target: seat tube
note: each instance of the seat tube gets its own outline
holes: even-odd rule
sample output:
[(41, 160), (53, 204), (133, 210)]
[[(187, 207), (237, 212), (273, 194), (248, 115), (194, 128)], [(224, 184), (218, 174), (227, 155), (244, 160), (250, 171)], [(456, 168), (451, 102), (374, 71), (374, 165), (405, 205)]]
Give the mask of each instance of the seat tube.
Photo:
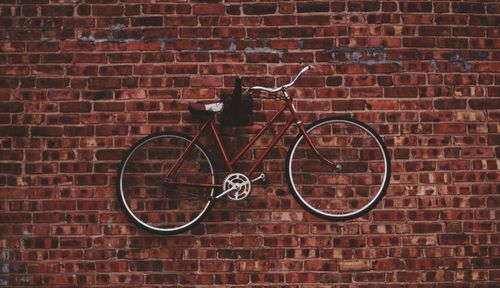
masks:
[(213, 134), (220, 151), (223, 157), (225, 163), (228, 169), (231, 173), (234, 171), (232, 163), (229, 159), (228, 155), (220, 138), (217, 130), (215, 126), (213, 121), (210, 121), (209, 126)]
[(169, 177), (177, 172), (177, 170), (179, 167), (183, 162), (187, 153), (189, 153), (195, 144), (195, 143), (201, 136), (201, 135), (208, 125), (211, 120), (209, 118), (202, 126), (197, 134), (188, 145), (185, 150), (184, 150), (171, 168), (167, 171), (166, 176)]

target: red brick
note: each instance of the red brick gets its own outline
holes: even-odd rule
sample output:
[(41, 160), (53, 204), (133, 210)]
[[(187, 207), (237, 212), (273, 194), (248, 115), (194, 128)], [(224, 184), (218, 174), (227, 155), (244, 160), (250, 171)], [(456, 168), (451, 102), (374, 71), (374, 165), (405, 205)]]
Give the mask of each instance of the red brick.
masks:
[(344, 85), (349, 86), (373, 86), (375, 83), (375, 77), (370, 75), (361, 75), (359, 76), (345, 76), (344, 79)]
[(55, 52), (59, 51), (59, 42), (54, 41), (50, 42), (47, 42), (43, 41), (45, 42), (30, 42), (28, 45), (28, 51), (33, 52), (37, 51), (38, 52)]
[(128, 127), (125, 125), (98, 125), (100, 126), (96, 126), (96, 135), (99, 136), (110, 136), (123, 135), (127, 135), (128, 133)]
[(500, 99), (494, 99), (496, 98), (492, 99), (473, 99), (469, 100), (469, 104), (472, 109), (498, 109), (500, 106)]
[(468, 102), (464, 99), (458, 99), (454, 98), (452, 99), (436, 99), (434, 102), (434, 107), (437, 109), (446, 109), (444, 110), (453, 109), (465, 109)]
[(0, 87), (5, 88), (17, 88), (19, 84), (19, 82), (17, 78), (12, 78), (0, 77)]
[(69, 79), (65, 78), (40, 78), (36, 80), (36, 86), (39, 88), (64, 88), (68, 87), (69, 81)]
[(339, 271), (345, 271), (343, 272), (352, 271), (364, 271), (369, 270), (371, 269), (371, 265), (370, 261), (362, 260), (354, 260), (348, 261), (342, 260), (344, 261), (339, 261)]
[(131, 75), (132, 73), (132, 66), (124, 65), (120, 65), (122, 66), (105, 66), (99, 67), (99, 71), (98, 73), (103, 76), (110, 76), (127, 75)]
[(209, 62), (209, 54), (205, 52), (180, 52), (177, 56), (177, 61), (182, 62)]
[(330, 23), (330, 16), (328, 15), (318, 15), (314, 16), (310, 15), (312, 16), (299, 16), (297, 17), (297, 21), (299, 25), (329, 25)]
[(244, 54), (246, 55), (247, 62), (252, 63), (278, 63), (280, 60), (280, 55), (277, 53), (264, 53), (256, 52), (254, 53), (248, 53)]
[(60, 108), (59, 107), (60, 112), (64, 113), (75, 112), (90, 112), (92, 107), (92, 106), (90, 102), (76, 101), (73, 102), (62, 102), (59, 104)]
[(105, 17), (118, 16), (123, 15), (124, 9), (125, 8), (121, 5), (101, 5), (97, 6), (91, 6), (92, 10), (92, 15), (95, 16), (107, 16)]
[(112, 63), (137, 63), (139, 62), (141, 57), (140, 53), (112, 53), (114, 54), (109, 54), (109, 62)]
[(454, 133), (464, 133), (466, 130), (466, 125), (462, 123), (443, 123), (441, 124), (434, 124), (434, 132), (440, 134), (445, 133), (443, 134)]
[(73, 16), (74, 7), (71, 5), (55, 5), (53, 6), (43, 6), (41, 12), (43, 16)]
[(348, 11), (355, 11), (360, 12), (362, 11), (367, 12), (378, 11), (380, 8), (380, 3), (377, 1), (349, 1), (348, 4)]
[(225, 11), (225, 6), (220, 4), (199, 4), (193, 6), (193, 14), (198, 15), (223, 15)]
[(433, 3), (422, 1), (415, 2), (411, 1), (412, 2), (404, 2), (400, 3), (400, 11), (405, 12), (432, 12), (432, 5)]
[(59, 137), (62, 136), (62, 128), (60, 127), (46, 126), (38, 126), (36, 127), (32, 127), (31, 130), (31, 135), (36, 137), (37, 136), (55, 137)]
[(312, 37), (314, 34), (314, 29), (310, 27), (303, 27), (301, 28), (283, 28), (279, 29), (279, 31), (280, 37), (284, 38), (299, 37)]
[(485, 14), (485, 4), (483, 3), (454, 3), (453, 2), (452, 7), (453, 12), (462, 13)]
[[(459, 286), (485, 286), (500, 279), (492, 257), (499, 255), (497, 230), (499, 133), (498, 70), (498, 4), (466, 1), (268, 1), (240, 2), (209, 1), (140, 3), (94, 0), (83, 3), (52, 4), (49, 0), (20, 0), (0, 8), (0, 106), (0, 199), (0, 236), (0, 254), (8, 265), (4, 285), (11, 286), (245, 286), (366, 286)], [(116, 171), (126, 150), (148, 133), (169, 130), (195, 135), (200, 126), (192, 121), (186, 105), (192, 101), (215, 101), (221, 96), (232, 92), (237, 75), (243, 78), (244, 89), (254, 85), (273, 87), (289, 82), (305, 63), (315, 66), (289, 92), (305, 125), (326, 116), (352, 116), (365, 122), (380, 133), (390, 152), (392, 168), (391, 182), (383, 199), (368, 215), (350, 221), (334, 223), (316, 217), (303, 210), (287, 191), (282, 162), (298, 128), (293, 125), (262, 165), (269, 179), (265, 187), (255, 182), (251, 197), (241, 202), (220, 201), (199, 226), (180, 235), (159, 237), (139, 229), (122, 211), (115, 192)], [(220, 126), (222, 140), (230, 155), (246, 144), (283, 103), (253, 98), (254, 125), (242, 127)], [(262, 151), (284, 123), (286, 114), (243, 156), (235, 171), (243, 172)], [(217, 182), (227, 176), (209, 132), (201, 139), (219, 165)], [(301, 161), (304, 172), (319, 168), (311, 161)], [(339, 186), (316, 190), (332, 194)], [(333, 182), (325, 174), (318, 181), (325, 183)]]
[(96, 78), (90, 78), (89, 81), (89, 88), (92, 89), (117, 89), (121, 87), (121, 79), (119, 78), (109, 78), (100, 77)]
[(150, 17), (137, 17), (131, 18), (131, 22), (132, 26), (162, 26), (163, 24), (163, 17), (156, 16), (152, 16)]
[(410, 38), (403, 38), (403, 46), (406, 47), (411, 47), (428, 48), (435, 47), (436, 43), (436, 39), (431, 37), (414, 37)]
[(297, 3), (297, 12), (300, 13), (323, 12), (329, 12), (330, 10), (330, 3), (326, 2), (305, 2), (303, 3)]
[(405, 97), (403, 98), (410, 97), (417, 97), (418, 90), (414, 87), (396, 87), (392, 88), (385, 88), (384, 91), (384, 96), (387, 98), (396, 98)]

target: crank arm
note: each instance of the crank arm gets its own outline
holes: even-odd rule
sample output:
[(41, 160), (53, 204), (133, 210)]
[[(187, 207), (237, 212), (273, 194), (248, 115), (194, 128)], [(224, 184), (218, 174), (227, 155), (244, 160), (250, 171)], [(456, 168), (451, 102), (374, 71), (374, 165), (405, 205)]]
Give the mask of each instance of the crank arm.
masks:
[(250, 181), (253, 183), (259, 180), (267, 181), (266, 180), (266, 176), (264, 172), (261, 172), (260, 175)]
[(210, 197), (211, 199), (209, 200), (215, 200), (219, 199), (224, 196), (231, 192), (240, 188), (240, 187), (233, 186), (233, 187), (229, 188), (231, 189), (226, 190), (214, 197)]

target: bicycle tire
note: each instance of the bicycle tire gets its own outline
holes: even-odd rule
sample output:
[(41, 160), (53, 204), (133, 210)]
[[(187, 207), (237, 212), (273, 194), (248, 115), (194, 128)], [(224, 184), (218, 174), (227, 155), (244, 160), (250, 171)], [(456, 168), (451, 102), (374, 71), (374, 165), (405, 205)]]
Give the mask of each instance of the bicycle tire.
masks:
[[(174, 162), (178, 157), (171, 157), (172, 151), (182, 151), (182, 146), (167, 147), (150, 145), (154, 148), (149, 148), (141, 149), (159, 139), (162, 146), (168, 140), (172, 140), (173, 143), (182, 142), (186, 145), (193, 140), (191, 137), (182, 133), (172, 132), (159, 132), (147, 136), (141, 139), (132, 146), (127, 152), (121, 163), (117, 172), (117, 178), (116, 183), (119, 201), (125, 213), (131, 221), (142, 229), (156, 234), (169, 235), (181, 233), (193, 228), (205, 218), (213, 206), (214, 202), (213, 197), (215, 188), (207, 188), (210, 195), (206, 195), (206, 204), (204, 199), (200, 199), (201, 207), (199, 212), (194, 212), (192, 219), (187, 220), (171, 227), (160, 227), (146, 222), (159, 217), (161, 219), (181, 219), (188, 216), (189, 211), (185, 210), (180, 210), (175, 206), (180, 204), (182, 200), (177, 199), (165, 200), (166, 196), (162, 196), (162, 199), (157, 199), (157, 203), (150, 201), (143, 196), (137, 196), (139, 200), (134, 200), (127, 199), (128, 193), (131, 189), (125, 188), (129, 181), (135, 181), (136, 185), (144, 185), (144, 187), (134, 187), (135, 195), (139, 195), (145, 190), (150, 190), (157, 193), (163, 193), (159, 190), (165, 190), (167, 195), (175, 193), (167, 190), (172, 188), (168, 188), (159, 182), (155, 184), (151, 184), (154, 177), (161, 177), (161, 175), (148, 175), (145, 170), (149, 166), (153, 168), (156, 167), (160, 172), (167, 170), (162, 166), (169, 161)], [(196, 156), (196, 153), (205, 158), (204, 160), (208, 163), (207, 167), (212, 184), (215, 183), (214, 162), (211, 156), (203, 145), (196, 141), (190, 152), (186, 157), (190, 157), (191, 153)], [(154, 217), (150, 215), (147, 207), (153, 207), (165, 205), (169, 208), (177, 208), (177, 210), (162, 210), (155, 213)], [(136, 203), (143, 199), (144, 212), (138, 212), (130, 207), (134, 206), (143, 207)], [(134, 156), (139, 158), (140, 162), (138, 166), (143, 168), (132, 168), (132, 161), (135, 160)], [(180, 168), (187, 165), (185, 159)], [(167, 153), (162, 154), (163, 147)], [(173, 215), (172, 216), (168, 215), (170, 211)], [(171, 225), (168, 223), (162, 226)], [(152, 159), (156, 161), (151, 163)]]
[[(286, 161), (286, 175), (288, 186), (294, 198), (305, 210), (320, 218), (332, 221), (345, 221), (363, 216), (376, 206), (385, 194), (390, 182), (391, 166), (388, 150), (381, 137), (370, 127), (361, 121), (347, 117), (330, 117), (316, 121), (305, 128), (308, 136), (317, 142), (331, 145), (323, 148), (316, 142), (315, 146), (323, 157), (338, 158), (336, 168), (341, 167), (335, 175), (343, 173), (345, 174), (338, 176), (339, 180), (328, 175), (322, 177), (320, 173), (330, 173), (320, 161), (318, 157), (310, 161), (306, 157), (315, 155), (302, 134), (298, 135), (289, 148)], [(356, 173), (361, 172), (368, 173), (372, 170), (379, 171), (383, 162), (383, 168), (381, 175), (367, 175), (374, 178), (368, 180), (375, 182), (380, 178), (380, 187), (374, 195), (374, 189), (360, 187), (360, 183), (353, 183), (362, 180)], [(348, 146), (343, 150), (343, 146), (339, 148), (332, 144), (345, 145), (349, 142), (363, 145), (356, 151)], [(379, 158), (365, 165), (361, 160), (372, 154)], [(368, 193), (370, 197), (360, 197), (356, 199), (348, 200), (347, 196), (358, 193), (364, 196)], [(376, 147), (381, 150), (377, 152), (369, 147), (363, 151), (366, 145), (376, 143)], [(329, 132), (327, 125), (332, 125), (330, 137), (325, 136), (319, 129)], [(353, 209), (347, 212), (340, 209), (342, 202)], [(344, 135), (336, 135), (340, 130), (343, 126), (347, 127)], [(297, 184), (302, 178), (304, 182), (308, 181), (314, 184)], [(314, 171), (304, 171), (313, 169), (324, 170), (314, 175)], [(303, 171), (298, 173), (293, 171), (294, 167)], [(319, 184), (320, 182), (331, 183), (331, 186)], [(301, 152), (304, 159), (299, 159)], [(319, 135), (313, 137), (314, 132)], [(366, 138), (361, 134), (366, 133)], [(351, 183), (346, 183), (350, 178)], [(359, 205), (363, 202), (367, 203)]]

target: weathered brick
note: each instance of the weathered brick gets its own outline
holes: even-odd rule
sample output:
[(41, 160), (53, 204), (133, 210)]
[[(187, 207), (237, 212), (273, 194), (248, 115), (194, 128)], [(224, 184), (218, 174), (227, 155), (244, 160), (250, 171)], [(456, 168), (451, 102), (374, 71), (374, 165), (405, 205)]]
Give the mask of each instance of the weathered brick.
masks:
[(90, 102), (76, 101), (74, 102), (62, 102), (61, 101), (59, 110), (63, 113), (78, 112), (90, 112), (92, 107), (91, 103)]
[(429, 48), (431, 47), (435, 47), (436, 43), (436, 39), (431, 37), (413, 37), (411, 38), (403, 38), (403, 46), (408, 47), (418, 47), (423, 48), (427, 47)]
[(98, 136), (102, 136), (121, 135), (127, 135), (128, 133), (128, 126), (124, 125), (100, 125), (96, 126), (96, 135)]
[(64, 88), (68, 87), (69, 81), (69, 79), (65, 78), (39, 78), (37, 79), (36, 80), (36, 87), (41, 88)]
[(432, 12), (432, 4), (434, 3), (422, 1), (417, 2), (411, 1), (407, 1), (409, 2), (401, 2), (399, 3), (401, 12)]
[(62, 129), (61, 127), (43, 126), (39, 126), (35, 127), (31, 127), (31, 135), (37, 137), (43, 136), (52, 137), (58, 137), (62, 136)]
[(252, 63), (278, 63), (280, 60), (280, 55), (277, 53), (264, 53), (256, 52), (254, 53), (248, 53), (244, 54), (246, 55), (247, 62)]
[(131, 18), (131, 22), (132, 26), (162, 26), (163, 24), (163, 17), (156, 17), (150, 16), (152, 17), (137, 17)]
[(380, 8), (380, 3), (377, 1), (349, 1), (347, 7), (349, 12), (350, 11), (355, 11), (359, 12), (364, 11), (378, 11)]
[(225, 6), (220, 4), (199, 4), (193, 6), (193, 14), (198, 15), (223, 15), (225, 12)]
[(303, 3), (297, 3), (297, 12), (300, 13), (325, 12), (329, 12), (330, 10), (330, 3), (326, 2), (305, 2)]
[(243, 10), (244, 14), (251, 15), (275, 14), (277, 8), (277, 4), (273, 3), (257, 3), (255, 4), (244, 4), (243, 6)]
[(442, 109), (446, 110), (453, 109), (465, 109), (467, 105), (467, 101), (464, 99), (436, 99), (434, 102), (434, 107), (437, 109)]
[(117, 89), (121, 87), (121, 79), (119, 78), (109, 78), (100, 77), (96, 78), (90, 78), (89, 81), (89, 88), (92, 89)]
[(385, 88), (384, 91), (384, 96), (388, 98), (399, 97), (417, 97), (418, 90), (414, 87), (395, 87), (393, 88)]
[(453, 12), (460, 13), (467, 13), (480, 14), (484, 14), (485, 12), (485, 4), (483, 3), (452, 3), (452, 8)]
[(320, 15), (314, 16), (310, 15), (312, 16), (298, 16), (297, 19), (297, 23), (300, 25), (329, 25), (330, 23), (330, 16), (328, 15)]
[(481, 110), (488, 109), (499, 109), (500, 105), (500, 99), (496, 98), (491, 99), (490, 98), (486, 99), (472, 99), (467, 102), (469, 102), (469, 106), (473, 109), (477, 109)]
[(344, 261), (339, 261), (339, 271), (364, 271), (369, 270), (371, 269), (371, 265), (370, 261), (362, 260), (353, 260), (349, 261), (343, 260)]
[(112, 63), (137, 63), (139, 62), (141, 57), (140, 53), (112, 53), (114, 54), (109, 54), (109, 62)]
[[(0, 197), (0, 253), (6, 276), (0, 282), (9, 287), (26, 286), (237, 286), (355, 286), (487, 286), (499, 279), (493, 258), (499, 255), (495, 207), (498, 202), (499, 109), (498, 18), (500, 6), (492, 1), (297, 1), (186, 1), (139, 3), (95, 0), (60, 3), (46, 0), (6, 1), (0, 8)], [(243, 202), (220, 201), (196, 228), (176, 236), (158, 237), (139, 229), (123, 212), (116, 195), (116, 171), (127, 150), (141, 137), (165, 130), (195, 134), (199, 128), (186, 109), (190, 101), (213, 101), (232, 92), (236, 77), (242, 77), (244, 89), (255, 85), (273, 87), (289, 82), (305, 63), (315, 66), (288, 93), (294, 97), (294, 105), (304, 125), (328, 116), (350, 116), (366, 122), (381, 135), (391, 155), (392, 173), (387, 193), (370, 213), (350, 221), (333, 223), (308, 214), (288, 193), (282, 162), (297, 130), (294, 124), (261, 165), (267, 176), (266, 187), (254, 182), (252, 195)], [(312, 187), (303, 194), (323, 192), (336, 201), (354, 191), (365, 196), (370, 190), (361, 189), (363, 177), (346, 173), (341, 178), (312, 173), (322, 164), (302, 160), (300, 168)], [(231, 156), (238, 152), (283, 103), (262, 99), (253, 94), (254, 125), (241, 127), (220, 126), (221, 139)], [(234, 167), (239, 173), (247, 170), (286, 121), (287, 112), (278, 121)], [(314, 143), (349, 144), (342, 156), (370, 155), (358, 145), (366, 144), (354, 134), (311, 138)], [(144, 198), (148, 221), (167, 214), (151, 213), (168, 205), (195, 205), (195, 196), (187, 203)], [(200, 139), (217, 161), (217, 183), (228, 175), (209, 132)], [(381, 163), (348, 164), (349, 168), (377, 172)], [(301, 158), (313, 155), (306, 146), (297, 148)], [(185, 190), (159, 191), (164, 197)], [(318, 187), (318, 183), (337, 183), (331, 187)], [(368, 177), (375, 185), (381, 177)]]
[(73, 16), (74, 8), (72, 5), (50, 5), (48, 6), (42, 6), (41, 12), (42, 16)]

